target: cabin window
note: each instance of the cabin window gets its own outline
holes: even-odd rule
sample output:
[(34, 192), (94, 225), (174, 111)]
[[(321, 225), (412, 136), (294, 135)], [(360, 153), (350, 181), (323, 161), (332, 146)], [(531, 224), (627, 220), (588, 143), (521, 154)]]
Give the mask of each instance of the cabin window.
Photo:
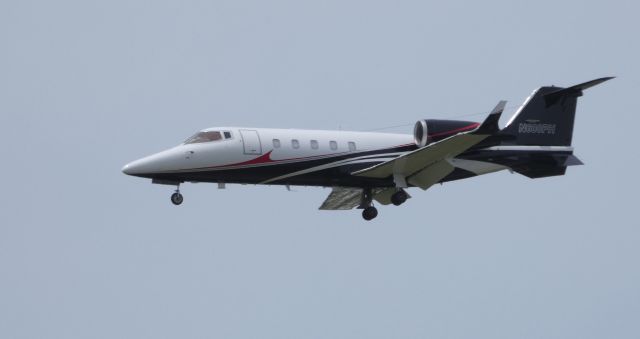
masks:
[(223, 132), (225, 139), (231, 139), (232, 137), (231, 132), (227, 131), (225, 131)]
[(356, 151), (356, 146), (355, 142), (348, 142), (348, 147), (350, 152)]
[(222, 134), (218, 131), (202, 131), (204, 132), (199, 132), (194, 135), (186, 140), (184, 143), (185, 144), (200, 143), (221, 140), (222, 138)]
[(337, 150), (338, 146), (336, 141), (330, 141), (330, 146), (331, 150)]
[(279, 139), (273, 139), (273, 147), (275, 148), (279, 148), (281, 147), (281, 143)]
[(291, 143), (292, 143), (292, 146), (294, 149), (298, 149), (300, 146), (300, 144), (298, 140), (297, 139), (293, 139)]
[(319, 148), (319, 145), (317, 140), (311, 140), (310, 143), (311, 148), (315, 150)]

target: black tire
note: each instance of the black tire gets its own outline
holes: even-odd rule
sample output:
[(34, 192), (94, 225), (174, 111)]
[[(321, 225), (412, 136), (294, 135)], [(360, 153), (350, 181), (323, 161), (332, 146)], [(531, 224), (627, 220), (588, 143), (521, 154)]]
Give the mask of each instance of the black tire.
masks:
[(369, 221), (377, 217), (378, 213), (377, 209), (375, 207), (371, 206), (366, 208), (365, 208), (362, 213), (362, 217), (366, 220)]
[(178, 205), (182, 204), (183, 200), (183, 198), (182, 194), (176, 192), (171, 195), (171, 201), (174, 205)]
[(391, 202), (396, 206), (398, 206), (404, 203), (408, 198), (407, 193), (403, 191), (398, 191), (391, 196)]

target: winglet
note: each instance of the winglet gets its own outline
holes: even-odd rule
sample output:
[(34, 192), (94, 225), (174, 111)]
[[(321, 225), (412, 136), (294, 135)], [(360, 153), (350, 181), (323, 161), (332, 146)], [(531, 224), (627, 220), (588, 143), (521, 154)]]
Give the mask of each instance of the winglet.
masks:
[(506, 105), (507, 101), (501, 100), (495, 107), (481, 125), (472, 133), (475, 134), (488, 135), (492, 135), (498, 132), (499, 128), (498, 122), (503, 111)]

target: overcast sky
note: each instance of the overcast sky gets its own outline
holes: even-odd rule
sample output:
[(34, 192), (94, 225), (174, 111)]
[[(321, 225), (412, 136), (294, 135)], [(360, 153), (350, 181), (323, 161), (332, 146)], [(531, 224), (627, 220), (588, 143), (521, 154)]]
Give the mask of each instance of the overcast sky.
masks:
[[(640, 89), (638, 1), (485, 1), (481, 2), (429, 1), (33, 1), (0, 1), (0, 120), (4, 190), (0, 197), (0, 338), (636, 338), (640, 337), (640, 231), (637, 219), (640, 157), (637, 128), (640, 124), (637, 100)], [(168, 201), (172, 188), (121, 174), (124, 163), (175, 145), (199, 129), (218, 125), (367, 130), (404, 124), (389, 131), (408, 134), (417, 119), (461, 117), (479, 121), (501, 98), (509, 101), (503, 124), (534, 88), (543, 85), (567, 86), (611, 74), (619, 78), (588, 90), (579, 102), (573, 145), (585, 166), (570, 168), (566, 176), (535, 180), (504, 172), (409, 192), (415, 197), (401, 207), (383, 207), (374, 222), (364, 222), (358, 211), (317, 211), (329, 189), (229, 185), (224, 191), (211, 184), (183, 184), (184, 204), (176, 208)]]

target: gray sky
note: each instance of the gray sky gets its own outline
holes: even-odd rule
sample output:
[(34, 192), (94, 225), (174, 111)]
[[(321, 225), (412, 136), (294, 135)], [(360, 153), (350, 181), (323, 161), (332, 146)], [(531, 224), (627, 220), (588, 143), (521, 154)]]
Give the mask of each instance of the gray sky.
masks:
[[(637, 98), (640, 91), (639, 7), (635, 1), (486, 1), (482, 2), (366, 1), (100, 1), (57, 1), (5, 1), (0, 4), (0, 119), (4, 189), (0, 202), (0, 337), (5, 338), (558, 338), (638, 338), (640, 334), (640, 232), (636, 218), (639, 167)], [(363, 222), (358, 212), (318, 212), (328, 189), (232, 186), (223, 192), (208, 184), (184, 185), (185, 203), (177, 209), (168, 202), (171, 189), (121, 174), (124, 163), (176, 144), (198, 129), (219, 125), (363, 130), (405, 124), (392, 131), (409, 133), (416, 119), (487, 112), (501, 99), (510, 100), (505, 120), (534, 88), (541, 85), (570, 85), (611, 74), (619, 78), (587, 91), (579, 104), (574, 140), (577, 155), (587, 166), (570, 168), (567, 176), (536, 180), (503, 172), (413, 192), (414, 198), (401, 208), (383, 207), (374, 223)]]

